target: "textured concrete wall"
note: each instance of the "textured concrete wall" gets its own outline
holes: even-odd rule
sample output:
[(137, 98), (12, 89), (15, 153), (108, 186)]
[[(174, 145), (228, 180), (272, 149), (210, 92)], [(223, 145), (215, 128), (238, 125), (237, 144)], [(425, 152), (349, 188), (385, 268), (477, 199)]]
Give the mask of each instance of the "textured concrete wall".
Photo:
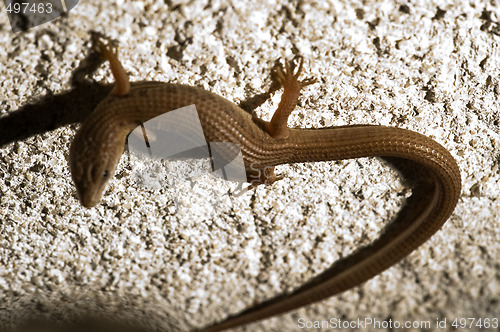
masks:
[[(329, 319), (428, 322), (447, 319), (448, 328), (455, 318), (500, 318), (500, 271), (499, 128), (500, 20), (495, 2), (467, 1), (431, 1), (424, 4), (402, 1), (257, 1), (252, 3), (216, 1), (91, 1), (81, 1), (67, 16), (21, 33), (12, 33), (4, 9), (0, 4), (0, 116), (6, 116), (31, 101), (68, 90), (70, 75), (87, 52), (90, 29), (102, 32), (120, 41), (120, 57), (132, 80), (155, 80), (197, 85), (237, 103), (265, 90), (274, 60), (300, 53), (306, 58), (305, 75), (319, 78), (319, 82), (304, 89), (301, 100), (288, 125), (295, 127), (316, 127), (365, 123), (403, 127), (431, 137), (445, 146), (458, 161), (463, 181), (462, 197), (452, 217), (433, 238), (400, 263), (371, 280), (336, 297), (252, 326), (251, 331), (300, 331), (299, 322), (325, 321)], [(143, 164), (132, 156), (124, 157), (99, 206), (83, 210), (77, 199), (68, 168), (68, 149), (77, 125), (69, 125), (0, 148), (0, 330), (7, 331), (31, 317), (71, 321), (87, 315), (119, 318), (123, 322), (132, 321), (151, 330), (184, 330), (205, 325), (301, 284), (337, 259), (371, 240), (397, 211), (407, 192), (395, 174), (377, 159), (280, 166), (277, 171), (285, 178), (271, 186), (261, 186), (239, 197), (227, 195), (228, 186), (224, 181), (205, 176), (183, 186), (159, 177), (185, 164), (157, 162), (148, 188), (138, 185)], [(279, 92), (255, 114), (269, 120), (279, 101)], [(108, 67), (103, 65), (93, 77), (97, 81), (112, 82)]]

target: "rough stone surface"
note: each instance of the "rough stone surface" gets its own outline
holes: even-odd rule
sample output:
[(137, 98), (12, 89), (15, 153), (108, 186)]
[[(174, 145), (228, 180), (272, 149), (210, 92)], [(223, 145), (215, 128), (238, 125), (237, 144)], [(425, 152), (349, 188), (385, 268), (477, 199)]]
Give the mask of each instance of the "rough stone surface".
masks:
[[(120, 41), (120, 56), (132, 80), (160, 80), (200, 86), (237, 103), (265, 89), (274, 59), (302, 54), (306, 58), (305, 76), (318, 77), (320, 82), (306, 88), (288, 125), (295, 127), (317, 127), (363, 123), (403, 127), (430, 136), (448, 148), (462, 169), (463, 191), (457, 209), (441, 231), (403, 261), (359, 287), (322, 302), (246, 327), (248, 331), (302, 331), (300, 322), (375, 320), (379, 322), (431, 322), (431, 330), (436, 330), (436, 321), (446, 319), (448, 329), (455, 318), (500, 319), (500, 212), (499, 127), (500, 21), (497, 1), (446, 1), (412, 2), (387, 0), (377, 1), (233, 1), (82, 1), (66, 16), (22, 33), (11, 33), (4, 6), (0, 4), (0, 117), (46, 94), (68, 90), (70, 74), (84, 56), (90, 30), (98, 30)], [(277, 171), (285, 178), (271, 186), (261, 186), (239, 197), (227, 195), (228, 184), (207, 175), (172, 190), (160, 185), (138, 186), (140, 160), (124, 157), (99, 206), (87, 210), (79, 205), (68, 169), (68, 150), (76, 126), (71, 125), (0, 148), (0, 331), (11, 331), (26, 320), (39, 317), (64, 322), (81, 320), (85, 316), (111, 317), (156, 331), (188, 330), (208, 324), (299, 285), (357, 247), (373, 239), (402, 203), (404, 190), (394, 173), (376, 159), (280, 166)], [(268, 120), (279, 101), (279, 92), (256, 113)], [(183, 165), (158, 161), (153, 168), (157, 177)], [(108, 68), (103, 65), (93, 77), (99, 81), (112, 81)]]

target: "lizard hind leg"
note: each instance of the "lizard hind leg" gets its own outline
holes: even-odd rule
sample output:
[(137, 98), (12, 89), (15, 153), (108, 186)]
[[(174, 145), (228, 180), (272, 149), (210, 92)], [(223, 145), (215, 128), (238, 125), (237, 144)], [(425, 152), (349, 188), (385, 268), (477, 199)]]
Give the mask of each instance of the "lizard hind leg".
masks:
[(246, 172), (247, 177), (247, 181), (254, 187), (258, 185), (263, 184), (269, 185), (283, 178), (283, 176), (276, 176), (274, 167), (269, 166), (262, 169), (256, 169), (252, 168)]
[(279, 139), (288, 137), (288, 131), (287, 122), (289, 116), (297, 104), (301, 89), (308, 85), (315, 83), (317, 80), (314, 78), (307, 78), (303, 80), (298, 80), (303, 68), (303, 57), (299, 56), (299, 62), (297, 70), (296, 69), (295, 61), (285, 61), (285, 67), (279, 63), (275, 66), (272, 73), (274, 80), (280, 84), (284, 89), (279, 105), (271, 120), (266, 127), (267, 132), (274, 138)]
[[(298, 80), (303, 68), (303, 57), (299, 56), (291, 61), (286, 61), (284, 66), (278, 62), (274, 67), (271, 73), (273, 82), (267, 96), (281, 87), (285, 88), (277, 110), (275, 112), (270, 122), (263, 121), (262, 119), (254, 118), (254, 121), (270, 135), (276, 139), (286, 138), (288, 134), (287, 119), (297, 104), (301, 89), (306, 86), (316, 82), (316, 78), (307, 78), (303, 80)], [(254, 186), (261, 184), (271, 184), (284, 176), (275, 176), (274, 167), (269, 166), (262, 169), (255, 169), (253, 168), (247, 169), (247, 180)], [(298, 57), (299, 62), (297, 67), (295, 64)]]

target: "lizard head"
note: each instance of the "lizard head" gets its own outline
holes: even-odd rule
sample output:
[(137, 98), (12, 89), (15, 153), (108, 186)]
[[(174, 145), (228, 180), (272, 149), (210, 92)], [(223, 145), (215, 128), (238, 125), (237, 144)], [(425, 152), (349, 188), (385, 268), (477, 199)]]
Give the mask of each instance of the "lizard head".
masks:
[(71, 146), (69, 158), (72, 177), (76, 187), (78, 196), (80, 201), (83, 206), (89, 208), (98, 204), (102, 196), (107, 183), (114, 174), (118, 163), (123, 152), (125, 137), (117, 137), (123, 135), (99, 135), (95, 133), (89, 133), (85, 123), (84, 123), (76, 135)]

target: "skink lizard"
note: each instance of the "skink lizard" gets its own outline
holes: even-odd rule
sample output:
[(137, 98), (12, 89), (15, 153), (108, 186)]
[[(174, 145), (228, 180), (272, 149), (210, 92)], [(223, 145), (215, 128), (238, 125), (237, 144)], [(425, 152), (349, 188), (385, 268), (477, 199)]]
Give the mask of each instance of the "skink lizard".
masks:
[(249, 182), (258, 183), (271, 183), (275, 181), (274, 166), (286, 163), (314, 162), (378, 156), (407, 160), (420, 171), (425, 192), (412, 209), (400, 214), (389, 228), (370, 246), (357, 251), (352, 255), (331, 267), (292, 293), (279, 296), (201, 330), (205, 332), (220, 331), (283, 313), (331, 296), (357, 285), (373, 277), (408, 255), (441, 228), (454, 210), (461, 192), (461, 179), (459, 169), (454, 159), (446, 149), (430, 138), (412, 131), (391, 127), (372, 125), (356, 125), (319, 129), (292, 129), (287, 127), (287, 119), (297, 103), (301, 89), (305, 86), (314, 83), (314, 79), (298, 80), (302, 67), (302, 60), (297, 68), (292, 64), (286, 63), (284, 67), (278, 66), (275, 71), (276, 80), (284, 89), (280, 104), (270, 122), (257, 119), (228, 100), (202, 89), (184, 85), (153, 82), (147, 82), (130, 84), (127, 75), (118, 58), (116, 49), (99, 37), (94, 46), (108, 62), (116, 82), (115, 87), (82, 124), (76, 134), (70, 149), (70, 167), (79, 198), (83, 206), (92, 207), (99, 203), (107, 182), (113, 175), (123, 152), (127, 135), (139, 125), (163, 113), (190, 105), (196, 106), (205, 137), (207, 142), (229, 142), (237, 144), (241, 149)]

